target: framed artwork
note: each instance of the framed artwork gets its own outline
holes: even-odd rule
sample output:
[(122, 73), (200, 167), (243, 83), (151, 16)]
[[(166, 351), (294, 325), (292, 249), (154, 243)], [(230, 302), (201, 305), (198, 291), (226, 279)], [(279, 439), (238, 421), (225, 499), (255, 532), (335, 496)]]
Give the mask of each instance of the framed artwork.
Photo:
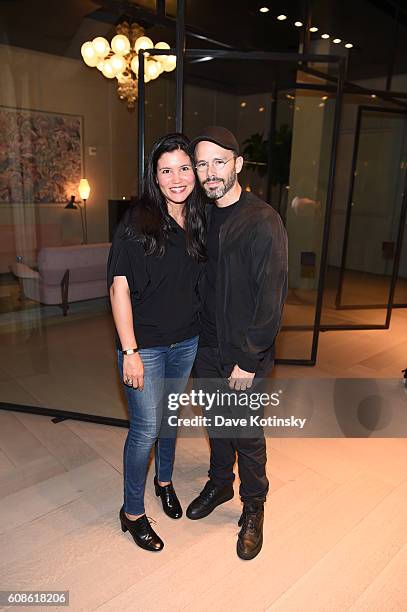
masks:
[(0, 203), (8, 204), (23, 203), (66, 203), (71, 194), (77, 194), (77, 187), (83, 174), (82, 134), (83, 126), (82, 116), (77, 115), (59, 114), (40, 111), (0, 106)]

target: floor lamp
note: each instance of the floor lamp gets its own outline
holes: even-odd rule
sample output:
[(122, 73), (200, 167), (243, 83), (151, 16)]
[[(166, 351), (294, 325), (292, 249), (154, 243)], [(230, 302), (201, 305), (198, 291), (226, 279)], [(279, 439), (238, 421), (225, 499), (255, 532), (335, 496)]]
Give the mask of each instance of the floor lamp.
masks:
[(71, 210), (79, 208), (81, 217), (81, 222), (83, 238), (83, 244), (87, 244), (87, 224), (86, 205), (90, 192), (90, 187), (87, 179), (81, 179), (78, 188), (79, 193), (81, 198), (83, 202), (83, 206), (79, 202), (75, 202), (75, 195), (71, 195), (69, 203), (65, 207), (65, 209), (69, 209)]

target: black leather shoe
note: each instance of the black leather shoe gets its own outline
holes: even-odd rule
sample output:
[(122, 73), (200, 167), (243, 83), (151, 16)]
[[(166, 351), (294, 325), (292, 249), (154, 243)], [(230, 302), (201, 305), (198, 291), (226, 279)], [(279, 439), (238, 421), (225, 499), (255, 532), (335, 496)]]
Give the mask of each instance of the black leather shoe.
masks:
[(158, 484), (157, 478), (155, 475), (154, 480), (154, 484), (156, 496), (161, 498), (163, 509), (166, 515), (173, 519), (180, 519), (183, 513), (181, 506), (174, 489), (172, 482), (168, 485), (162, 486)]
[(262, 547), (263, 540), (264, 507), (262, 502), (244, 502), (243, 511), (238, 523), (241, 528), (238, 536), (237, 549), (237, 554), (241, 559), (248, 560), (252, 559), (258, 555)]
[(156, 552), (162, 550), (164, 546), (164, 543), (152, 528), (146, 514), (135, 520), (128, 519), (122, 506), (119, 516), (121, 524), (121, 528), (123, 532), (129, 531), (135, 543), (143, 549)]
[(186, 511), (186, 516), (190, 519), (194, 520), (203, 518), (207, 516), (219, 505), (233, 498), (234, 494), (233, 487), (232, 485), (218, 486), (209, 480), (197, 498), (192, 501)]

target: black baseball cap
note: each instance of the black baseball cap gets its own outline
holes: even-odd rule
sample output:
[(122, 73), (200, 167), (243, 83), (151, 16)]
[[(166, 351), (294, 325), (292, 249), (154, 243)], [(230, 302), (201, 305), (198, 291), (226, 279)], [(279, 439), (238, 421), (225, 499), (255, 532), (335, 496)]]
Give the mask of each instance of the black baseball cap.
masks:
[(191, 150), (194, 151), (197, 144), (202, 141), (210, 141), (226, 149), (234, 151), (239, 156), (239, 145), (234, 135), (227, 129), (221, 126), (208, 126), (202, 131), (200, 135), (191, 140)]

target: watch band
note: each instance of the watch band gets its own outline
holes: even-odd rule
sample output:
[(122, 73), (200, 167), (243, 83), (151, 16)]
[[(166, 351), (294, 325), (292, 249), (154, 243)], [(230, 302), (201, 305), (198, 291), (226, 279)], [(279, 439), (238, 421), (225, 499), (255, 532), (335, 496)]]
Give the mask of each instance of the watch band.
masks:
[(137, 348), (133, 348), (129, 349), (126, 349), (121, 351), (123, 355), (131, 355), (136, 353), (140, 350)]

